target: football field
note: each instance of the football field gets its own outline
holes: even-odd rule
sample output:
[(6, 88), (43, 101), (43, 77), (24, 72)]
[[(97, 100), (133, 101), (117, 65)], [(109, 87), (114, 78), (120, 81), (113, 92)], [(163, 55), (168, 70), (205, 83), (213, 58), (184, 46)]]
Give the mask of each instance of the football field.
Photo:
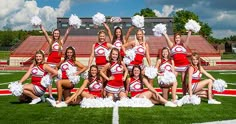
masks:
[[(220, 94), (214, 97), (223, 104), (219, 105), (208, 105), (206, 99), (202, 99), (201, 104), (199, 105), (185, 105), (181, 107), (173, 108), (165, 107), (162, 105), (156, 105), (150, 108), (131, 108), (119, 107), (114, 115), (113, 108), (82, 108), (79, 106), (71, 106), (64, 108), (55, 108), (51, 107), (48, 103), (41, 103), (34, 105), (30, 105), (26, 103), (19, 103), (17, 97), (10, 95), (5, 95), (1, 94), (0, 99), (0, 124), (16, 123), (23, 124), (49, 124), (63, 124), (67, 123), (71, 124), (75, 123), (79, 124), (111, 124), (115, 120), (120, 124), (150, 124), (173, 123), (177, 124), (190, 123), (196, 123), (236, 119), (236, 94), (232, 95), (227, 95), (228, 91), (224, 94)], [(219, 78), (224, 80), (228, 83), (228, 87), (229, 91), (236, 91), (236, 71), (209, 71), (215, 78)], [(10, 82), (18, 80), (23, 76), (25, 72), (11, 71), (2, 71), (0, 74), (0, 87), (1, 91), (6, 91), (7, 87)], [(154, 87), (158, 88), (156, 81)], [(181, 94), (178, 94), (179, 98), (182, 98)], [(31, 80), (27, 80), (27, 84)], [(178, 85), (179, 89), (182, 85)], [(81, 82), (77, 87), (82, 84)]]

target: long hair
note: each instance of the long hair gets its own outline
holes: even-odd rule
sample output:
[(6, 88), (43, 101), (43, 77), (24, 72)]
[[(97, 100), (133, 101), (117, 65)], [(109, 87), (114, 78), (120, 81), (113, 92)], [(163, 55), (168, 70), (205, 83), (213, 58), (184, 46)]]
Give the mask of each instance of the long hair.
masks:
[(141, 83), (141, 87), (143, 88), (143, 81), (142, 70), (140, 66), (138, 65), (134, 65), (132, 69), (132, 71), (130, 75), (130, 77), (134, 77), (134, 69), (137, 68), (140, 70), (139, 79)]
[[(142, 32), (143, 36), (142, 37), (142, 41), (145, 43), (146, 41), (144, 33), (144, 30), (140, 29), (139, 28), (136, 32), (135, 37), (135, 42), (138, 43), (139, 42), (137, 38), (137, 34), (138, 32)], [(143, 48), (144, 47), (146, 50), (146, 45), (144, 44)]]
[[(42, 50), (38, 50), (38, 52), (37, 50), (34, 56), (34, 62), (36, 65), (43, 64), (45, 61), (45, 55), (43, 51)], [(42, 62), (40, 63), (39, 64), (36, 60), (36, 56), (37, 54), (41, 54), (42, 56)]]
[(191, 58), (191, 65), (194, 65), (192, 59), (193, 61), (193, 57), (196, 57), (198, 59), (198, 63), (197, 66), (199, 70), (201, 66), (201, 64), (200, 57), (198, 53), (194, 52), (193, 51)]
[(97, 75), (96, 76), (97, 80), (100, 80), (100, 76), (99, 69), (98, 69), (97, 65), (91, 65), (89, 70), (88, 73), (88, 79), (90, 83), (93, 79), (91, 78), (93, 77), (91, 73), (92, 68), (96, 68), (97, 70)]
[(109, 61), (111, 64), (113, 60), (112, 59), (112, 55), (113, 51), (116, 51), (118, 54), (117, 62), (120, 66), (121, 64), (122, 58), (120, 54), (119, 49), (118, 49), (114, 47), (113, 49), (112, 47), (109, 57)]
[[(174, 34), (174, 44), (176, 44), (176, 37), (179, 35), (181, 38), (181, 33), (178, 32)], [(183, 45), (182, 38), (181, 40), (181, 45)]]
[(117, 39), (116, 31), (119, 30), (121, 31), (120, 42), (121, 40), (122, 44), (124, 44), (123, 37), (123, 31), (122, 30), (119, 26), (115, 28), (112, 41), (112, 44), (114, 44), (114, 43)]
[(52, 42), (48, 45), (50, 45), (49, 50), (50, 54), (52, 51), (52, 46), (53, 44), (56, 40), (54, 34), (55, 31), (58, 31), (59, 33), (58, 44), (59, 42), (59, 52), (63, 51), (62, 50), (62, 44), (60, 34), (60, 30), (58, 29), (54, 29), (52, 33)]
[(168, 52), (168, 54), (167, 59), (170, 60), (171, 59), (170, 52), (169, 48), (167, 47), (163, 47), (161, 51), (161, 59), (163, 59), (165, 57), (162, 55), (164, 50), (167, 50)]
[(68, 58), (67, 53), (68, 50), (72, 50), (72, 54), (73, 52), (72, 57), (72, 59), (75, 63), (76, 59), (76, 56), (74, 47), (70, 46), (68, 47), (67, 48), (65, 52), (64, 60), (65, 62)]

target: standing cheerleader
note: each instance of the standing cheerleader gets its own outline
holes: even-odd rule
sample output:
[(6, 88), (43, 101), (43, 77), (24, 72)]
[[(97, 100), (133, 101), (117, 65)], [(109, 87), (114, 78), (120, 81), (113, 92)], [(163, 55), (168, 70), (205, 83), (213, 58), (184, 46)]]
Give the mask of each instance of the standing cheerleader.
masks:
[[(164, 47), (161, 52), (161, 59), (158, 59), (156, 65), (156, 67), (159, 71), (159, 75), (162, 76), (164, 75), (166, 71), (167, 71), (174, 74), (175, 72), (174, 65), (174, 61), (170, 58), (170, 54), (169, 49), (170, 48)], [(176, 100), (176, 93), (177, 85), (177, 81), (173, 82), (164, 83), (159, 79), (158, 81), (160, 86), (162, 89), (162, 95), (167, 101), (168, 99), (169, 91), (170, 87), (172, 91), (172, 102), (175, 102)]]
[[(78, 61), (76, 61), (76, 57), (75, 50), (73, 47), (70, 46), (66, 49), (65, 54), (64, 60), (65, 61), (61, 62), (60, 67), (62, 73), (61, 74), (61, 80), (59, 80), (56, 82), (57, 86), (57, 91), (58, 99), (57, 103), (60, 103), (62, 100), (62, 95), (64, 96), (64, 100), (67, 100), (69, 97), (71, 92), (71, 88), (72, 90), (78, 82), (79, 84), (79, 76), (77, 76), (86, 70), (86, 66), (85, 66), (81, 63)], [(49, 101), (51, 100), (47, 98), (48, 102)], [(71, 77), (73, 78), (70, 78)]]
[(139, 29), (138, 29), (135, 36), (135, 40), (131, 41), (127, 43), (122, 46), (124, 50), (125, 49), (131, 47), (133, 48), (136, 54), (134, 60), (129, 63), (131, 64), (128, 64), (128, 70), (131, 71), (134, 65), (138, 65), (142, 67), (142, 70), (144, 65), (143, 63), (143, 59), (146, 54), (146, 58), (149, 66), (151, 65), (151, 62), (149, 52), (149, 46), (146, 42), (144, 37), (143, 30)]
[[(188, 84), (189, 94), (191, 98), (193, 94), (194, 94), (200, 97), (208, 98), (208, 104), (221, 104), (221, 102), (215, 100), (213, 97), (212, 91), (213, 83), (215, 80), (215, 78), (204, 70), (204, 69), (200, 64), (200, 56), (196, 53), (192, 53), (191, 60), (191, 65), (188, 70), (189, 77), (188, 80)], [(209, 79), (205, 79), (201, 81), (202, 72), (206, 77), (210, 78)], [(203, 89), (206, 85), (208, 88), (208, 90), (203, 90)]]
[[(164, 106), (174, 107), (178, 106), (174, 104), (173, 103), (168, 101), (161, 96), (150, 84), (146, 78), (142, 77), (141, 71), (141, 67), (136, 65), (135, 65), (132, 70), (130, 77), (126, 81), (127, 86), (126, 90), (127, 89), (126, 93), (128, 94), (129, 90), (131, 94), (131, 97), (146, 98), (152, 101), (153, 104), (161, 104), (159, 103), (166, 105)], [(150, 91), (144, 91), (144, 83), (149, 90)]]
[[(47, 63), (53, 68), (56, 68), (57, 64), (59, 64), (61, 60), (62, 50), (62, 48), (68, 37), (70, 31), (72, 27), (70, 25), (68, 28), (63, 38), (62, 39), (60, 33), (59, 29), (55, 29), (52, 33), (52, 40), (49, 36), (47, 32), (43, 26), (44, 25), (40, 25), (41, 30), (42, 30), (49, 45), (49, 54), (47, 59)], [(49, 98), (53, 99), (54, 101), (54, 99), (52, 95), (52, 86), (50, 85), (48, 89), (49, 89)]]
[(32, 100), (29, 104), (36, 104), (40, 102), (41, 100), (40, 96), (44, 95), (45, 92), (47, 87), (43, 86), (41, 80), (42, 82), (42, 78), (48, 73), (49, 73), (53, 74), (50, 76), (54, 76), (57, 75), (57, 71), (56, 70), (52, 68), (48, 65), (44, 63), (45, 59), (44, 53), (40, 50), (38, 51), (37, 51), (34, 57), (34, 61), (32, 65), (29, 68), (27, 72), (21, 79), (19, 82), (21, 84), (28, 79), (30, 75), (32, 76), (31, 79), (31, 83), (29, 84), (24, 84), (23, 89), (23, 95), (27, 96), (33, 99)]
[[(118, 94), (119, 98), (122, 98), (127, 97), (125, 93), (124, 82), (127, 76), (128, 72), (128, 71), (125, 65), (121, 60), (121, 56), (118, 49), (116, 48), (112, 48), (109, 58), (109, 63), (106, 64), (102, 69), (100, 73), (102, 77), (108, 81), (108, 82), (105, 88), (106, 93), (108, 97), (112, 97), (114, 100), (114, 94)], [(106, 72), (108, 72), (108, 75), (106, 75)]]
[(90, 57), (88, 63), (88, 67), (90, 67), (93, 61), (93, 60), (95, 56), (95, 62), (99, 69), (100, 71), (102, 67), (107, 63), (106, 54), (107, 51), (112, 48), (112, 44), (108, 43), (104, 40), (106, 40), (106, 34), (104, 30), (100, 30), (98, 33), (98, 43), (97, 41), (94, 45), (93, 43), (92, 49), (92, 53), (91, 51)]
[(124, 51), (121, 49), (121, 46), (126, 43), (130, 35), (130, 33), (134, 28), (134, 26), (131, 26), (128, 30), (126, 34), (125, 38), (123, 38), (123, 32), (121, 27), (119, 27), (119, 26), (114, 29), (114, 33), (113, 36), (109, 27), (106, 23), (103, 23), (103, 24), (106, 29), (108, 33), (109, 38), (112, 42), (112, 46), (113, 45), (118, 49), (120, 50), (121, 57), (123, 58), (125, 55)]
[(175, 65), (175, 69), (178, 76), (178, 72), (182, 73), (181, 74), (182, 87), (183, 91), (183, 95), (187, 94), (186, 93), (187, 86), (186, 84), (185, 77), (186, 71), (189, 65), (189, 62), (187, 58), (187, 53), (186, 46), (188, 45), (190, 36), (191, 36), (191, 32), (189, 29), (188, 34), (186, 40), (184, 43), (181, 40), (181, 34), (177, 33), (174, 36), (174, 45), (172, 42), (169, 38), (167, 34), (168, 33), (163, 33), (163, 34), (166, 39), (166, 41), (171, 52), (171, 57), (172, 55)]

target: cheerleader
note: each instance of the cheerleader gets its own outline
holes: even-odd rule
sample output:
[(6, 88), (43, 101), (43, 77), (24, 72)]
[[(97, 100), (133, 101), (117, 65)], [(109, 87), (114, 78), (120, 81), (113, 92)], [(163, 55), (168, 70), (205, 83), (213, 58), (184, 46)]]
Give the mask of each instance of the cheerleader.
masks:
[[(174, 65), (174, 61), (170, 58), (170, 53), (169, 48), (165, 47), (164, 47), (161, 52), (161, 59), (158, 59), (156, 64), (156, 68), (159, 70), (159, 74), (160, 76), (164, 75), (164, 72), (167, 71), (173, 73), (175, 73)], [(176, 103), (176, 93), (177, 85), (177, 81), (173, 82), (171, 82), (167, 85), (162, 82), (161, 82), (158, 80), (160, 88), (162, 89), (162, 95), (167, 101), (168, 99), (169, 91), (170, 87), (172, 91), (172, 102)]]
[(54, 76), (57, 75), (57, 71), (49, 66), (48, 64), (45, 64), (45, 57), (43, 51), (39, 50), (40, 51), (37, 51), (34, 57), (34, 61), (32, 65), (31, 65), (26, 73), (21, 79), (21, 80), (18, 82), (22, 84), (25, 81), (31, 76), (29, 75), (33, 76), (31, 78), (31, 83), (29, 84), (24, 84), (23, 87), (23, 95), (21, 96), (26, 96), (32, 98), (32, 101), (28, 104), (36, 104), (40, 102), (41, 100), (40, 96), (44, 95), (45, 91), (46, 91), (46, 87), (44, 87), (41, 83), (42, 78), (48, 73), (49, 73), (53, 74), (50, 76)]
[[(70, 31), (72, 27), (73, 26), (69, 26), (63, 38), (61, 38), (59, 29), (55, 29), (52, 33), (52, 40), (49, 36), (47, 32), (43, 26), (44, 25), (40, 25), (41, 30), (42, 30), (49, 45), (49, 54), (47, 59), (47, 63), (53, 68), (56, 68), (57, 64), (59, 64), (61, 60), (62, 50), (62, 48), (68, 37)], [(54, 99), (52, 95), (52, 86), (49, 86), (48, 91), (49, 89), (49, 98), (53, 99), (54, 101)]]
[(126, 43), (130, 35), (130, 33), (134, 28), (134, 26), (131, 26), (128, 30), (126, 34), (125, 38), (123, 38), (123, 32), (121, 27), (117, 26), (114, 30), (114, 32), (113, 36), (109, 27), (106, 23), (103, 23), (103, 24), (106, 29), (108, 33), (109, 38), (112, 42), (112, 46), (113, 45), (118, 49), (120, 50), (121, 57), (123, 58), (125, 55), (124, 51), (121, 49), (121, 46)]
[(133, 61), (132, 60), (128, 66), (128, 70), (131, 71), (134, 65), (138, 65), (142, 67), (143, 70), (143, 59), (146, 54), (146, 58), (149, 66), (151, 65), (151, 62), (149, 52), (149, 46), (146, 42), (144, 37), (143, 30), (139, 29), (138, 29), (135, 36), (135, 40), (131, 41), (127, 43), (122, 46), (124, 50), (127, 48), (132, 47), (135, 51), (136, 55)]
[[(57, 103), (60, 103), (62, 100), (62, 95), (64, 96), (64, 100), (67, 100), (69, 97), (71, 92), (71, 88), (72, 90), (78, 82), (79, 83), (79, 76), (76, 75), (79, 75), (86, 70), (86, 66), (85, 66), (81, 63), (78, 61), (76, 61), (76, 57), (75, 50), (73, 47), (70, 46), (66, 49), (65, 54), (64, 61), (61, 62), (60, 67), (62, 73), (61, 74), (61, 80), (59, 80), (56, 82), (57, 88), (57, 92), (58, 98)], [(71, 70), (72, 68), (76, 68), (76, 72), (73, 72), (73, 74), (69, 75), (70, 72), (71, 74)], [(69, 79), (70, 77), (71, 76), (76, 76), (72, 79)], [(49, 101), (51, 101), (48, 98), (46, 99)], [(77, 78), (78, 80), (73, 80)]]
[[(58, 104), (55, 103), (57, 102), (53, 102), (53, 106), (58, 107), (66, 107), (71, 104), (72, 105), (76, 105), (81, 103), (79, 102), (83, 99), (81, 98), (93, 98), (102, 97), (103, 88), (102, 79), (99, 74), (99, 71), (97, 66), (96, 65), (92, 65), (89, 70), (88, 74), (88, 78), (84, 80), (83, 84), (82, 85), (69, 99), (64, 102), (62, 102)], [(83, 90), (87, 87), (86, 86), (88, 87), (88, 92)]]
[[(108, 97), (110, 97), (114, 99), (114, 94), (118, 94), (119, 98), (122, 98), (127, 97), (125, 93), (125, 90), (123, 80), (124, 82), (127, 76), (128, 72), (128, 71), (125, 65), (121, 60), (121, 56), (118, 49), (113, 47), (110, 53), (109, 59), (109, 63), (106, 64), (102, 69), (100, 73), (102, 77), (108, 81), (107, 85), (105, 86), (105, 90)], [(105, 72), (108, 72), (108, 74), (107, 76)]]
[(175, 65), (175, 69), (178, 76), (178, 72), (182, 73), (181, 74), (182, 87), (183, 91), (183, 95), (187, 94), (186, 93), (187, 86), (186, 84), (185, 77), (186, 71), (189, 65), (189, 62), (187, 58), (187, 51), (186, 46), (188, 45), (190, 36), (191, 36), (191, 32), (189, 29), (188, 34), (186, 40), (184, 43), (181, 40), (181, 35), (180, 33), (176, 33), (174, 36), (174, 45), (173, 43), (169, 38), (167, 34), (165, 33), (163, 33), (163, 34), (166, 39), (166, 41), (171, 52), (171, 57), (172, 55)]
[[(208, 104), (221, 104), (221, 102), (215, 100), (213, 97), (212, 91), (213, 83), (215, 80), (215, 78), (204, 70), (200, 63), (200, 56), (196, 53), (192, 53), (191, 60), (191, 65), (188, 70), (188, 76), (189, 74), (188, 81), (188, 85), (189, 93), (190, 97), (194, 94), (200, 97), (208, 98)], [(210, 78), (208, 79), (201, 80), (202, 72), (206, 77)], [(206, 85), (208, 88), (208, 90), (203, 90), (203, 89)]]
[(98, 43), (97, 41), (94, 45), (93, 43), (92, 50), (92, 51), (90, 55), (88, 63), (88, 67), (90, 67), (93, 61), (93, 60), (95, 56), (95, 62), (99, 69), (100, 71), (102, 67), (107, 63), (106, 56), (106, 52), (113, 47), (112, 44), (108, 43), (104, 40), (106, 40), (106, 34), (104, 30), (100, 30), (98, 33)]
[[(165, 105), (166, 106), (170, 107), (174, 107), (178, 106), (173, 103), (168, 101), (161, 96), (150, 84), (146, 78), (142, 77), (141, 71), (141, 67), (136, 65), (135, 65), (132, 70), (130, 77), (126, 80), (127, 88), (126, 94), (128, 94), (129, 91), (131, 95), (131, 97), (145, 98), (144, 97), (152, 101), (153, 104), (160, 104), (160, 103)], [(148, 91), (144, 91), (143, 85), (144, 85), (150, 90)]]

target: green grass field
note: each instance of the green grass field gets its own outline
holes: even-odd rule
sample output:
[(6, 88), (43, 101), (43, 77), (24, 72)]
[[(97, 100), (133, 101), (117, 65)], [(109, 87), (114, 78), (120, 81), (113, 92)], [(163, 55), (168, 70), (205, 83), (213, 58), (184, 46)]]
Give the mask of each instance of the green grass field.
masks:
[[(80, 106), (72, 106), (65, 108), (55, 108), (51, 107), (48, 103), (42, 103), (35, 105), (30, 105), (26, 103), (19, 103), (17, 98), (13, 96), (0, 96), (0, 124), (16, 123), (21, 124), (49, 124), (47, 123), (54, 124), (74, 123), (81, 124), (112, 124), (112, 108), (80, 108)], [(201, 104), (197, 106), (191, 105), (185, 105), (181, 107), (174, 108), (170, 108), (160, 105), (156, 105), (151, 108), (119, 108), (119, 124), (150, 124), (175, 123), (175, 124), (207, 122), (214, 121), (236, 119), (236, 97), (222, 96), (215, 96), (216, 99), (223, 103), (220, 105), (208, 105), (206, 99), (202, 99)], [(2, 71), (0, 74), (0, 89), (4, 89), (7, 88), (7, 84), (2, 84), (8, 82), (18, 80), (23, 76), (25, 72), (20, 72)], [(227, 71), (223, 72), (210, 72), (213, 76), (219, 78), (223, 79), (227, 82), (236, 84), (235, 75), (236, 77), (236, 71)], [(228, 85), (228, 88), (232, 89), (236, 89), (236, 85)], [(155, 82), (155, 87), (157, 87)], [(30, 80), (26, 81), (29, 82)], [(78, 84), (81, 85), (82, 83)], [(181, 85), (178, 86), (181, 87)]]

